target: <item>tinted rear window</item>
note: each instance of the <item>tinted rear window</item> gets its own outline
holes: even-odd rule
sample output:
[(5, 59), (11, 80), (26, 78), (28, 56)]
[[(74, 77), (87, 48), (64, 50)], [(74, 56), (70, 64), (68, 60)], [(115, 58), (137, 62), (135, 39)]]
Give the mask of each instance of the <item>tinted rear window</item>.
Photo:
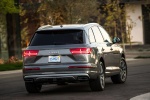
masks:
[(40, 31), (36, 33), (35, 34), (32, 39), (30, 45), (33, 46), (48, 45), (58, 45), (73, 44), (82, 44), (83, 42), (83, 31), (81, 30), (59, 30), (55, 31)]

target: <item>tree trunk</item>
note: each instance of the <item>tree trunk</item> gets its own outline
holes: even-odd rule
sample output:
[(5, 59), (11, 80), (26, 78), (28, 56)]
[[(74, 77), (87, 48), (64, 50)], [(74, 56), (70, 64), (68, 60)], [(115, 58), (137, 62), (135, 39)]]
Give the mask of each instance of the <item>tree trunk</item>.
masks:
[(5, 59), (5, 60), (8, 59), (8, 49), (7, 46), (8, 48), (7, 43), (7, 35), (6, 28), (7, 30), (6, 23), (6, 16), (2, 14), (0, 16), (0, 58)]
[(19, 14), (7, 14), (7, 32), (8, 36), (7, 34), (8, 47), (9, 57), (14, 56), (20, 59), (21, 59), (21, 42), (20, 27)]

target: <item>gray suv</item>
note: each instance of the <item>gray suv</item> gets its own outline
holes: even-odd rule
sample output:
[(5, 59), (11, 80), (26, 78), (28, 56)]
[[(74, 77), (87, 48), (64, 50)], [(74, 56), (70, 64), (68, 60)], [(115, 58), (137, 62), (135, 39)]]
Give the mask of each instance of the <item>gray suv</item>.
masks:
[(36, 93), (41, 91), (42, 85), (49, 84), (56, 84), (61, 85), (61, 84), (81, 82), (88, 81), (90, 87), (92, 91), (103, 91), (105, 87), (105, 78), (110, 77), (113, 83), (125, 83), (127, 76), (127, 65), (125, 59), (125, 55), (123, 50), (118, 44), (120, 41), (120, 39), (116, 37), (111, 41), (109, 34), (105, 31), (103, 27), (96, 23), (90, 23), (88, 24), (79, 24), (65, 25), (51, 26), (49, 25), (40, 27), (35, 33), (32, 38), (28, 47), (23, 52), (23, 76), (25, 83), (26, 90), (30, 93)]

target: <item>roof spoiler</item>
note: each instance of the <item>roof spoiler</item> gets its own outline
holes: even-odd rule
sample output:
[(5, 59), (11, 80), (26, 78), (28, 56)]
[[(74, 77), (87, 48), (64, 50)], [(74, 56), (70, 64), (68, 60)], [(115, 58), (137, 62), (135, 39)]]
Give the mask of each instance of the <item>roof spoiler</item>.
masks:
[(47, 28), (52, 28), (52, 25), (45, 25), (40, 27), (37, 29), (39, 30)]

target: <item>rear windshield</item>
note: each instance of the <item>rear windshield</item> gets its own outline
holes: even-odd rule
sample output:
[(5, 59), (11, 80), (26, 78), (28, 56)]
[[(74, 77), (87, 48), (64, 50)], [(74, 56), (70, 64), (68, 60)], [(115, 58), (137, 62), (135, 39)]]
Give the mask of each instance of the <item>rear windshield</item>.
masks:
[(47, 45), (58, 45), (73, 44), (82, 44), (83, 42), (83, 31), (81, 30), (56, 30), (58, 31), (54, 30), (56, 31), (52, 30), (54, 31), (42, 31), (36, 32), (32, 39), (30, 43), (30, 46), (34, 46)]

